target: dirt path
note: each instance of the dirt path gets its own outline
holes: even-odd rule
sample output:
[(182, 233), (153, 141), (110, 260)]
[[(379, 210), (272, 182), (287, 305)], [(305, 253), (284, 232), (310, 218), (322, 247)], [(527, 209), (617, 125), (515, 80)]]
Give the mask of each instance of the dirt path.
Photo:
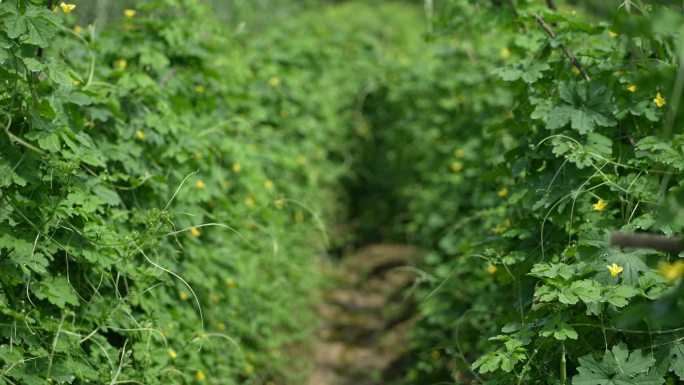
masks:
[(411, 284), (413, 274), (401, 268), (413, 265), (418, 253), (417, 248), (401, 245), (371, 245), (363, 248), (344, 258), (340, 264), (326, 269), (334, 284), (333, 289), (327, 293), (325, 300), (319, 307), (319, 312), (325, 323), (314, 346), (315, 369), (307, 385), (369, 385), (380, 384), (382, 379), (390, 374), (391, 368), (406, 350), (410, 321), (408, 317), (411, 304), (404, 296), (404, 289)]

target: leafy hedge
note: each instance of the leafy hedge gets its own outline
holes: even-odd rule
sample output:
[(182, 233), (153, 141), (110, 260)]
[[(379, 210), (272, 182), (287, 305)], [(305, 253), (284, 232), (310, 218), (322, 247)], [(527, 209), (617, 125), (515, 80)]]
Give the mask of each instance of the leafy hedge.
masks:
[(616, 249), (608, 244), (608, 234), (615, 230), (681, 234), (684, 157), (683, 112), (680, 108), (684, 74), (681, 5), (615, 3), (611, 20), (595, 20), (582, 10), (563, 5), (558, 11), (541, 2), (434, 1), (434, 29), (432, 49), (412, 65), (413, 70), (398, 72), (366, 98), (364, 113), (373, 134), (357, 138), (361, 151), (356, 173), (370, 176), (355, 188), (361, 193), (377, 192), (377, 200), (357, 209), (369, 229), (382, 225), (385, 235), (417, 243), (428, 249), (418, 293), (420, 320), (414, 329), (412, 367), (402, 383), (567, 384), (659, 384), (683, 381), (681, 279), (684, 264), (675, 256), (649, 251)]
[[(374, 10), (362, 5), (309, 9), (269, 30), (255, 31), (244, 25), (224, 26), (210, 7), (197, 0), (146, 0), (102, 28), (77, 26), (78, 5), (61, 4), (49, 9), (45, 0), (7, 0), (0, 3), (0, 78), (3, 131), (0, 137), (0, 384), (88, 383), (174, 383), (267, 384), (300, 382), (306, 362), (303, 345), (316, 323), (310, 307), (318, 286), (315, 258), (326, 247), (325, 228), (343, 213), (337, 180), (349, 170), (341, 160), (349, 151), (345, 138), (353, 120), (356, 93), (386, 54), (381, 42), (405, 39), (402, 35), (388, 36), (382, 29), (383, 13), (414, 14), (405, 7), (390, 4)], [(368, 15), (352, 23), (338, 22), (361, 9)]]

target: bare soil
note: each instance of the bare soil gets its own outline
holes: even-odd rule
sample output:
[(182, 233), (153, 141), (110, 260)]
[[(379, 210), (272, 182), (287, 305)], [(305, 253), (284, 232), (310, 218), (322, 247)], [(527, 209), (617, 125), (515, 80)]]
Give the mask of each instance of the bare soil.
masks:
[(413, 281), (414, 275), (407, 267), (413, 266), (420, 253), (414, 246), (380, 244), (365, 247), (346, 257), (338, 264), (325, 267), (325, 272), (334, 283), (317, 310), (324, 321), (313, 348), (315, 367), (307, 385), (374, 385), (383, 383), (383, 378), (393, 374), (388, 370), (396, 370), (396, 362), (408, 348), (408, 330), (412, 321), (410, 317), (412, 304), (405, 294)]

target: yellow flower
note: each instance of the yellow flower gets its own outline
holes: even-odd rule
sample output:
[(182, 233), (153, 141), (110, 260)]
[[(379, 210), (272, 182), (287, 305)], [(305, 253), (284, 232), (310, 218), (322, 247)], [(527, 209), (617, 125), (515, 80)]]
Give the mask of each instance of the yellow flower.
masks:
[(188, 294), (184, 291), (183, 292), (182, 290), (178, 292), (179, 298), (183, 301), (185, 301), (189, 299), (189, 298)]
[(202, 85), (196, 85), (195, 87), (195, 91), (198, 93), (204, 93), (205, 91), (205, 87)]
[(242, 167), (240, 163), (233, 163), (232, 166), (232, 171), (235, 173), (240, 173), (242, 169)]
[(633, 93), (637, 90), (637, 86), (633, 84), (632, 84), (627, 87), (627, 90)]
[(666, 105), (666, 101), (665, 98), (663, 98), (659, 92), (658, 92), (656, 96), (653, 100), (656, 105), (660, 108), (661, 108)]
[(611, 277), (615, 277), (619, 274), (624, 270), (623, 267), (620, 266), (614, 263), (612, 265), (608, 265), (606, 266), (610, 273)]
[(127, 61), (124, 59), (120, 59), (116, 61), (115, 64), (116, 67), (121, 70), (125, 70), (127, 67)]
[(198, 180), (195, 185), (196, 188), (199, 189), (204, 189), (206, 188), (206, 184), (201, 180)]
[(195, 376), (198, 381), (205, 381), (206, 379), (206, 375), (202, 370), (198, 370), (200, 371), (197, 371), (196, 376)]
[(198, 152), (193, 153), (193, 158), (197, 159), (198, 160), (202, 159), (204, 156), (204, 154), (200, 151), (196, 151)]
[(616, 32), (609, 30), (608, 29), (608, 33), (610, 37), (614, 39), (615, 38), (619, 35)]
[(80, 81), (76, 79), (72, 79), (72, 84), (73, 86), (77, 86), (81, 84), (81, 82)]
[(674, 282), (675, 281), (684, 275), (684, 261), (680, 260), (670, 263), (664, 262), (659, 265), (659, 271), (662, 276), (670, 282)]
[(304, 218), (304, 216), (302, 212), (300, 211), (296, 211), (298, 212), (295, 212), (293, 217), (296, 222), (299, 223), (303, 222)]
[(226, 327), (225, 323), (221, 322), (220, 322), (216, 325), (217, 327), (217, 329), (221, 330), (225, 330), (226, 328)]
[(598, 203), (593, 204), (592, 207), (594, 211), (602, 211), (607, 207), (608, 203), (607, 201), (600, 199), (596, 202)]
[(495, 265), (489, 264), (487, 268), (487, 270), (488, 274), (492, 275), (496, 273), (497, 271), (497, 267)]
[(190, 235), (193, 237), (199, 237), (201, 233), (200, 232), (197, 228), (193, 227), (191, 227), (189, 231)]
[(300, 154), (297, 158), (297, 163), (301, 164), (299, 165), (303, 165), (305, 164), (307, 160), (305, 156), (301, 155)]
[(76, 7), (76, 5), (63, 2), (62, 3), (61, 1), (60, 6), (63, 11), (63, 12), (67, 14), (72, 12)]
[(255, 371), (255, 367), (251, 364), (247, 364), (245, 367), (245, 372), (248, 374), (250, 374), (254, 372)]
[(463, 164), (460, 162), (454, 162), (451, 164), (451, 168), (454, 172), (458, 172), (457, 173), (463, 170)]
[(454, 152), (454, 157), (458, 159), (462, 159), (465, 155), (465, 154), (464, 150), (460, 149), (456, 149)]
[(280, 83), (280, 79), (274, 76), (269, 79), (269, 85), (272, 87), (278, 87)]
[(141, 141), (145, 139), (145, 133), (141, 130), (137, 130), (135, 135), (136, 137), (136, 139), (141, 140)]
[(272, 190), (274, 187), (274, 183), (270, 180), (265, 180), (264, 183), (264, 188), (268, 190)]
[(77, 34), (81, 34), (83, 30), (79, 25), (77, 25), (73, 27), (73, 32)]
[(215, 303), (221, 302), (220, 301), (220, 297), (219, 295), (214, 293), (210, 295), (210, 300)]
[(225, 281), (225, 283), (229, 289), (235, 288), (236, 286), (237, 285), (235, 280), (231, 278), (226, 278)]
[(131, 18), (135, 16), (136, 14), (136, 10), (132, 9), (124, 9), (123, 13), (126, 18)]
[(499, 197), (506, 197), (509, 193), (509, 192), (508, 188), (504, 187), (505, 188), (500, 189), (497, 193)]
[(177, 355), (177, 354), (174, 349), (170, 348), (168, 348), (167, 351), (169, 358), (173, 360), (176, 359)]
[(511, 55), (511, 54), (508, 48), (502, 48), (499, 53), (502, 59), (508, 59)]
[(501, 224), (492, 229), (492, 232), (497, 234), (505, 232), (510, 227), (511, 223), (509, 219), (505, 219)]
[(245, 200), (245, 204), (250, 208), (255, 206), (255, 200), (251, 197), (247, 197)]

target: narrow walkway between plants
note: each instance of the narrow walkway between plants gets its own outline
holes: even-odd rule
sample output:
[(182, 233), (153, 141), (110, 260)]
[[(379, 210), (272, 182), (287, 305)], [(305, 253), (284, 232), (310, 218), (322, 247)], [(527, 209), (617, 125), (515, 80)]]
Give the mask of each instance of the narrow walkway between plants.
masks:
[(402, 357), (408, 346), (408, 333), (412, 304), (405, 296), (405, 289), (411, 285), (414, 275), (404, 267), (413, 265), (419, 251), (412, 246), (379, 244), (365, 247), (346, 257), (338, 264), (323, 268), (325, 274), (330, 277), (331, 286), (318, 310), (324, 322), (313, 348), (315, 367), (308, 385), (370, 385), (379, 384), (400, 370)]

